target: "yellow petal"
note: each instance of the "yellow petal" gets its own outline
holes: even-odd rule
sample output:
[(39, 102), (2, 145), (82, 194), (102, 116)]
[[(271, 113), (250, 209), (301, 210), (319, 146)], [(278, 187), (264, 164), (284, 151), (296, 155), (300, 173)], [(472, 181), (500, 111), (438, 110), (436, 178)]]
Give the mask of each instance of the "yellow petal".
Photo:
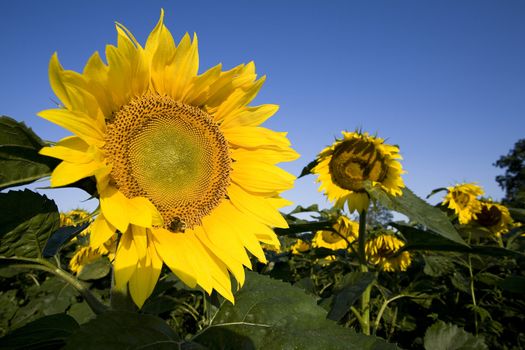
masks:
[(97, 216), (97, 217), (94, 221), (90, 226), (90, 235), (89, 239), (91, 247), (95, 249), (101, 246), (111, 238), (115, 234), (116, 228), (107, 221), (104, 217), (102, 213)]
[(95, 52), (89, 59), (84, 68), (83, 74), (87, 87), (91, 93), (96, 99), (101, 110), (104, 116), (110, 116), (112, 112), (116, 110), (118, 106), (113, 105), (110, 91), (108, 91), (108, 68), (101, 59), (99, 53)]
[(148, 244), (146, 230), (144, 227), (140, 227), (135, 225), (131, 225), (130, 227), (137, 253), (138, 259), (141, 260), (145, 259), (147, 254), (147, 246)]
[(190, 88), (186, 90), (186, 94), (183, 96), (182, 101), (190, 105), (196, 106), (200, 106), (205, 104), (209, 98), (211, 86), (217, 81), (221, 73), (222, 66), (223, 65), (219, 64), (193, 79), (192, 84)]
[(87, 115), (80, 112), (66, 110), (64, 109), (53, 109), (49, 110), (45, 110), (38, 113), (39, 116), (56, 124), (65, 128), (84, 140), (89, 144), (93, 144), (98, 147), (102, 147), (104, 144), (104, 135), (102, 130), (97, 127), (92, 118)]
[(277, 132), (261, 127), (238, 127), (222, 128), (221, 129), (229, 143), (239, 147), (252, 148), (259, 148), (261, 147), (280, 150), (282, 148), (286, 148), (291, 145), (289, 140), (288, 140), (286, 132)]
[(55, 146), (51, 147), (43, 147), (39, 152), (40, 154), (56, 158), (70, 162), (75, 163), (87, 163), (94, 160), (94, 154), (88, 152), (89, 146), (87, 143), (80, 138), (75, 136), (71, 136), (63, 139), (58, 142)]
[(114, 262), (115, 288), (121, 291), (125, 291), (127, 283), (135, 271), (138, 263), (138, 256), (133, 240), (132, 235), (130, 231), (126, 231), (122, 235), (120, 240)]
[(265, 77), (263, 77), (254, 84), (249, 88), (245, 90), (240, 88), (235, 90), (217, 109), (218, 110), (212, 112), (213, 116), (213, 119), (217, 122), (223, 121), (227, 119), (234, 119), (236, 115), (242, 111), (242, 107), (246, 106), (250, 102), (254, 99), (257, 94), (265, 81)]
[(278, 111), (279, 107), (278, 105), (267, 104), (259, 106), (249, 106), (242, 109), (237, 113), (232, 113), (227, 115), (224, 120), (222, 127), (251, 126), (258, 126), (268, 119)]
[(288, 226), (286, 221), (275, 207), (270, 204), (267, 199), (249, 194), (233, 182), (228, 189), (228, 196), (235, 207), (242, 212), (270, 226), (276, 227), (287, 228)]
[(261, 148), (257, 148), (249, 149), (243, 148), (231, 149), (231, 158), (235, 160), (253, 159), (257, 159), (262, 162), (270, 164), (276, 164), (282, 162), (286, 162), (295, 160), (301, 156), (290, 147), (283, 147), (281, 148), (267, 149)]
[(52, 187), (58, 187), (67, 185), (75, 182), (83, 178), (93, 176), (104, 164), (94, 161), (88, 163), (80, 164), (63, 161), (55, 168), (51, 176), (50, 182)]
[(233, 170), (231, 174), (232, 181), (247, 191), (250, 192), (268, 196), (273, 196), (277, 195), (281, 192), (292, 188), (294, 183), (295, 177), (278, 167), (273, 165), (262, 163), (257, 160), (245, 160), (234, 162), (232, 165)]
[(102, 190), (99, 187), (101, 210), (105, 218), (115, 227), (121, 232), (126, 232), (130, 221), (128, 199), (119, 191), (113, 187), (109, 186)]
[(192, 288), (196, 286), (197, 278), (192, 262), (193, 258), (191, 255), (191, 245), (188, 244), (186, 238), (183, 233), (172, 233), (162, 228), (155, 228), (150, 231), (152, 232), (151, 236), (157, 252), (164, 262), (184, 283)]
[(199, 58), (197, 46), (198, 41), (195, 34), (193, 38), (193, 42), (191, 42), (189, 35), (186, 33), (177, 47), (172, 61), (168, 68), (168, 71), (171, 78), (171, 90), (170, 96), (179, 101), (184, 95), (186, 90), (189, 88), (192, 81), (197, 75), (199, 63)]

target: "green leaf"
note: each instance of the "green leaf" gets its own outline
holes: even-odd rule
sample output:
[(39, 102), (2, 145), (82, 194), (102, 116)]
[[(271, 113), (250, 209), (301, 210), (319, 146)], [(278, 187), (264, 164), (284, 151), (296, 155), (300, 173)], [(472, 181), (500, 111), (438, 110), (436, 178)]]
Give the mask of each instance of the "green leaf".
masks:
[(349, 312), (350, 308), (366, 289), (375, 279), (375, 274), (370, 272), (351, 272), (343, 277), (342, 286), (337, 288), (334, 292), (333, 300), (331, 309), (328, 314), (328, 318), (335, 321), (339, 321)]
[(109, 311), (98, 316), (94, 319), (83, 325), (68, 338), (65, 349), (79, 350), (86, 349), (113, 349), (117, 350), (122, 349), (178, 349), (181, 343), (175, 332), (168, 326), (164, 320), (155, 316), (122, 311)]
[(77, 322), (70, 316), (62, 313), (43, 317), (31, 322), (0, 339), (0, 349), (37, 349), (42, 350), (47, 349), (51, 350), (60, 348), (65, 344), (65, 340), (79, 327)]
[(422, 250), (466, 253), (499, 257), (508, 256), (519, 257), (524, 258), (525, 254), (520, 252), (495, 246), (474, 245), (468, 246), (451, 241), (431, 231), (421, 230), (415, 227), (399, 223), (392, 223), (391, 225), (399, 230), (407, 240), (408, 244), (404, 246), (396, 253), (399, 254), (404, 251)]
[(444, 191), (447, 191), (447, 188), (437, 188), (433, 190), (432, 189), (431, 193), (426, 196), (426, 199), (430, 198), (432, 196), (437, 193)]
[(462, 245), (467, 245), (460, 236), (445, 214), (439, 209), (429, 204), (415, 195), (409, 188), (403, 188), (403, 194), (400, 196), (393, 196), (375, 187), (369, 187), (367, 190), (371, 197), (375, 199), (389, 209), (393, 210), (405, 215), (412, 220), (424, 226), (445, 238)]
[(67, 242), (76, 236), (89, 226), (91, 222), (87, 222), (81, 225), (62, 227), (52, 234), (50, 238), (49, 238), (43, 251), (43, 257), (51, 257), (58, 253), (61, 247)]
[(51, 234), (57, 230), (59, 226), (59, 215), (57, 207), (54, 202), (46, 197), (26, 189), (23, 191), (10, 191), (7, 193), (0, 193), (0, 212), (2, 215), (0, 218), (0, 256), (9, 257), (17, 257), (38, 258), (42, 257), (43, 250)]
[(477, 337), (465, 331), (464, 329), (452, 324), (446, 323), (442, 321), (438, 321), (426, 330), (424, 341), (424, 346), (426, 350), (484, 350), (488, 348), (482, 337)]
[(314, 232), (320, 230), (333, 230), (332, 226), (334, 221), (321, 221), (319, 222), (312, 222), (297, 224), (290, 224), (288, 228), (275, 228), (274, 230), (277, 235), (286, 236), (294, 236), (299, 233), (310, 232)]
[(214, 349), (350, 349), (360, 349), (364, 350), (373, 349), (398, 349), (395, 345), (387, 343), (379, 338), (359, 334), (350, 329), (340, 327), (334, 322), (326, 319), (326, 311), (317, 305), (315, 299), (301, 290), (290, 285), (253, 272), (247, 272), (246, 284), (235, 294), (235, 305), (225, 301), (214, 317), (211, 325), (195, 337), (194, 341)]
[(107, 257), (102, 257), (84, 266), (78, 276), (79, 279), (84, 281), (100, 279), (108, 275), (111, 269), (111, 265)]
[(425, 265), (423, 271), (426, 274), (432, 277), (439, 277), (451, 273), (454, 269), (454, 264), (449, 257), (440, 256), (432, 255), (425, 255), (424, 257)]
[(300, 178), (307, 175), (312, 174), (313, 167), (314, 168), (317, 164), (317, 160), (313, 160), (315, 161), (312, 161), (306, 166), (302, 169), (301, 174), (297, 177)]
[(0, 190), (13, 186), (17, 186), (29, 183), (51, 174), (52, 170), (57, 166), (60, 161), (54, 158), (41, 155), (38, 152), (45, 144), (33, 131), (24, 124), (6, 116), (0, 116)]
[(509, 276), (497, 284), (502, 289), (509, 292), (520, 294), (525, 294), (525, 277), (521, 276)]

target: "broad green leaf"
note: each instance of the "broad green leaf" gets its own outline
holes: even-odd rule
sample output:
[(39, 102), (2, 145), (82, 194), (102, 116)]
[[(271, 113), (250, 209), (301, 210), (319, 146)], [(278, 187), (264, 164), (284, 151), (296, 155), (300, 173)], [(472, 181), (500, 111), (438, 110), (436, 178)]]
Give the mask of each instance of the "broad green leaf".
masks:
[(428, 255), (424, 256), (425, 265), (423, 270), (425, 274), (434, 277), (439, 277), (451, 273), (454, 269), (454, 262), (448, 257), (444, 256)]
[(60, 348), (65, 345), (65, 340), (79, 327), (74, 318), (62, 313), (53, 315), (45, 316), (27, 324), (22, 327), (17, 329), (0, 339), (0, 349), (38, 349), (42, 350), (46, 349), (51, 350)]
[(452, 324), (441, 321), (438, 321), (426, 330), (424, 341), (425, 350), (484, 350), (488, 348), (481, 337), (477, 337), (472, 334), (465, 331), (464, 329)]
[(58, 253), (61, 247), (67, 242), (76, 236), (90, 225), (89, 221), (81, 225), (62, 227), (52, 234), (50, 238), (49, 238), (43, 251), (43, 257), (51, 257)]
[(33, 131), (24, 124), (6, 116), (0, 116), (0, 190), (13, 186), (17, 186), (29, 183), (51, 174), (52, 170), (57, 166), (60, 161), (54, 158), (41, 155), (37, 153), (45, 144)]
[(289, 224), (289, 228), (283, 229), (285, 228), (275, 228), (274, 230), (277, 235), (286, 236), (294, 236), (299, 233), (310, 232), (314, 232), (320, 230), (333, 230), (332, 226), (334, 222), (330, 221), (322, 221), (318, 222), (312, 222), (296, 224)]
[(104, 277), (108, 275), (111, 269), (111, 264), (107, 257), (102, 257), (84, 266), (83, 267), (78, 275), (78, 279), (86, 281), (99, 279)]
[(332, 306), (327, 317), (332, 320), (337, 321), (341, 320), (349, 311), (351, 306), (355, 303), (366, 289), (375, 279), (375, 274), (370, 272), (351, 272), (343, 277), (342, 285), (334, 292)]
[(10, 191), (6, 193), (0, 193), (0, 213), (2, 213), (0, 220), (0, 256), (9, 257), (22, 257), (33, 258), (42, 257), (42, 253), (47, 241), (52, 233), (58, 229), (59, 225), (59, 214), (56, 206), (54, 202), (46, 197), (26, 189), (23, 191)]
[(408, 243), (399, 250), (397, 254), (406, 251), (418, 250), (437, 251), (468, 253), (481, 255), (498, 256), (511, 256), (524, 258), (525, 254), (520, 252), (499, 247), (494, 246), (474, 245), (468, 246), (451, 241), (431, 231), (421, 230), (415, 227), (398, 223), (392, 223), (391, 225), (399, 230), (407, 240)]
[(74, 304), (67, 310), (67, 314), (72, 317), (80, 324), (86, 323), (87, 322), (94, 318), (95, 318), (95, 314), (91, 309), (87, 303), (88, 302), (82, 301), (84, 302)]
[(300, 178), (307, 175), (312, 174), (313, 167), (314, 168), (317, 164), (317, 160), (313, 160), (315, 161), (312, 161), (303, 168), (300, 175), (297, 177)]
[(409, 218), (417, 223), (425, 226), (430, 230), (454, 242), (464, 245), (467, 245), (460, 236), (445, 214), (439, 209), (429, 204), (417, 196), (408, 188), (403, 188), (403, 194), (400, 196), (393, 196), (375, 187), (369, 187), (367, 190), (371, 196), (387, 208), (398, 212), (405, 215)]
[(181, 342), (175, 332), (162, 319), (152, 315), (141, 314), (123, 311), (110, 311), (100, 315), (83, 325), (68, 338), (65, 349), (80, 350), (84, 349), (88, 350), (95, 349), (113, 349), (117, 350), (124, 349), (179, 349)]
[(253, 272), (247, 272), (245, 285), (235, 294), (235, 305), (225, 301), (214, 317), (211, 325), (195, 337), (194, 341), (214, 349), (316, 349), (346, 349), (350, 350), (355, 349), (365, 350), (372, 349), (397, 349), (397, 347), (378, 338), (357, 333), (350, 329), (341, 327), (334, 322), (326, 319), (326, 311), (317, 305), (315, 299), (300, 289), (287, 284)]
[(9, 323), (12, 318), (16, 312), (18, 307), (17, 290), (13, 289), (5, 291), (0, 291), (0, 336), (3, 336), (9, 327)]
[(508, 276), (503, 280), (498, 283), (498, 286), (504, 290), (507, 291), (514, 293), (521, 294), (525, 294), (525, 277), (521, 276)]

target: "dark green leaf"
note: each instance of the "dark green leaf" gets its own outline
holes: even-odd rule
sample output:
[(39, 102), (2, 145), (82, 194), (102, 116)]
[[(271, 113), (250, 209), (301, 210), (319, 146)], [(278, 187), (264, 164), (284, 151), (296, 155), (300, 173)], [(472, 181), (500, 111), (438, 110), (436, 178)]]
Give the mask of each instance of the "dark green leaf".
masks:
[(501, 288), (506, 291), (519, 294), (525, 294), (525, 277), (521, 276), (508, 276), (498, 284), (500, 288)]
[(408, 244), (401, 248), (397, 253), (398, 254), (404, 251), (424, 250), (431, 251), (457, 252), (462, 253), (467, 253), (502, 257), (503, 256), (525, 257), (523, 253), (516, 251), (494, 246), (473, 245), (467, 246), (453, 242), (431, 231), (421, 230), (415, 227), (399, 223), (392, 223), (391, 225), (401, 231), (403, 235), (407, 240)]
[(317, 204), (313, 204), (307, 207), (304, 207), (300, 205), (295, 207), (290, 213), (289, 211), (288, 215), (293, 214), (308, 212), (318, 212), (319, 210), (318, 206)]
[(431, 193), (426, 196), (426, 199), (430, 198), (432, 196), (437, 193), (444, 191), (447, 191), (447, 188), (438, 188), (433, 190), (432, 189)]
[(439, 277), (449, 273), (454, 270), (454, 265), (449, 257), (432, 255), (425, 255), (424, 258), (425, 263), (424, 272), (426, 274), (433, 277)]
[(33, 131), (24, 124), (6, 116), (0, 116), (0, 190), (6, 188), (13, 186), (17, 186), (29, 183), (51, 174), (52, 170), (57, 166), (60, 161), (56, 159), (38, 154), (38, 152), (45, 144)]
[(10, 321), (15, 314), (17, 310), (18, 306), (18, 300), (16, 296), (18, 290), (11, 290), (5, 291), (0, 292), (0, 336), (4, 335), (4, 334), (8, 328)]
[(313, 169), (317, 164), (317, 160), (313, 160), (315, 161), (312, 161), (306, 166), (302, 169), (301, 174), (297, 177), (300, 178), (307, 175), (311, 174)]
[(235, 306), (228, 302), (223, 304), (213, 319), (212, 325), (199, 334), (194, 340), (214, 349), (347, 349), (398, 349), (395, 345), (389, 344), (378, 338), (359, 334), (352, 330), (340, 327), (334, 322), (326, 319), (326, 312), (317, 305), (314, 298), (306, 294), (303, 290), (293, 287), (288, 284), (248, 271), (245, 285), (235, 296)]
[(78, 278), (85, 281), (90, 280), (94, 280), (102, 278), (108, 275), (111, 269), (111, 265), (107, 257), (102, 257), (84, 266), (83, 267), (78, 275)]
[(152, 315), (141, 314), (122, 311), (109, 311), (98, 316), (94, 319), (83, 325), (68, 338), (65, 349), (69, 349), (80, 350), (85, 349), (89, 350), (94, 349), (131, 349), (135, 348), (146, 349), (178, 349), (180, 344), (177, 336), (171, 328), (161, 319)]
[(59, 225), (59, 214), (56, 206), (54, 202), (46, 197), (28, 190), (22, 191), (11, 191), (7, 193), (0, 193), (0, 211), (2, 215), (0, 218), (0, 256), (11, 257), (15, 256), (33, 258), (42, 257), (42, 252), (50, 235), (58, 229)]
[(467, 332), (463, 329), (455, 325), (441, 321), (438, 321), (426, 330), (424, 341), (424, 346), (426, 350), (484, 350), (488, 348), (481, 337), (477, 337)]
[(342, 284), (334, 293), (334, 297), (331, 309), (327, 317), (332, 320), (337, 321), (341, 320), (346, 314), (350, 308), (366, 289), (375, 279), (374, 273), (368, 272), (352, 272), (344, 276)]
[(45, 247), (44, 246), (43, 255), (45, 257), (51, 257), (58, 253), (61, 247), (67, 242), (76, 236), (90, 225), (89, 221), (83, 224), (78, 226), (72, 226), (62, 227), (55, 231), (48, 240)]
[(525, 222), (525, 209), (517, 208), (508, 208), (511, 215), (514, 220), (522, 222)]
[(382, 190), (375, 187), (370, 187), (367, 190), (371, 196), (387, 208), (398, 212), (405, 215), (412, 220), (424, 226), (447, 239), (462, 245), (467, 246), (447, 217), (440, 209), (434, 207), (418, 197), (408, 188), (403, 188), (403, 194), (400, 196), (393, 196), (388, 194)]
[(294, 236), (299, 233), (310, 232), (314, 232), (320, 230), (332, 230), (333, 221), (321, 221), (319, 222), (312, 222), (297, 224), (290, 224), (288, 228), (275, 228), (274, 230), (277, 235), (288, 236)]
[(41, 350), (46, 349), (52, 350), (61, 348), (65, 344), (65, 340), (79, 327), (77, 322), (71, 316), (62, 313), (58, 314), (45, 316), (27, 324), (4, 337), (0, 339), (0, 349), (37, 349)]
[(71, 306), (67, 312), (68, 315), (72, 317), (80, 324), (86, 323), (87, 322), (95, 317), (95, 314), (91, 309), (88, 304), (84, 301), (80, 303), (76, 303)]

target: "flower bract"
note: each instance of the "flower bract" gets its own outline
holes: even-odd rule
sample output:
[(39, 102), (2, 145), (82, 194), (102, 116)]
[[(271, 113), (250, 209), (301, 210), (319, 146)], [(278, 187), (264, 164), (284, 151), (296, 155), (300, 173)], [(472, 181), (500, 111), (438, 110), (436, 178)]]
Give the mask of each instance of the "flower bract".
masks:
[(291, 203), (280, 197), (280, 193), (291, 188), (295, 178), (275, 164), (298, 158), (284, 132), (276, 132), (260, 126), (277, 111), (278, 106), (269, 104), (250, 106), (266, 78), (257, 78), (253, 61), (225, 71), (220, 64), (200, 74), (197, 37), (186, 34), (177, 44), (165, 25), (162, 14), (143, 48), (125, 26), (117, 24), (117, 46), (107, 45), (105, 63), (97, 53), (92, 55), (81, 73), (63, 69), (55, 53), (50, 61), (49, 75), (52, 88), (62, 103), (62, 108), (41, 111), (38, 115), (67, 129), (74, 135), (63, 139), (54, 146), (43, 148), (40, 153), (63, 160), (51, 175), (51, 186), (66, 186), (84, 178), (94, 178), (100, 202), (100, 212), (91, 227), (90, 245), (97, 249), (119, 231), (120, 236), (114, 262), (116, 290), (128, 291), (139, 308), (152, 292), (164, 263), (189, 287), (199, 286), (209, 293), (215, 290), (233, 302), (230, 273), (241, 286), (244, 281), (244, 266), (251, 267), (248, 251), (264, 263), (265, 257), (259, 242), (280, 245), (271, 227), (288, 227), (278, 209)]

